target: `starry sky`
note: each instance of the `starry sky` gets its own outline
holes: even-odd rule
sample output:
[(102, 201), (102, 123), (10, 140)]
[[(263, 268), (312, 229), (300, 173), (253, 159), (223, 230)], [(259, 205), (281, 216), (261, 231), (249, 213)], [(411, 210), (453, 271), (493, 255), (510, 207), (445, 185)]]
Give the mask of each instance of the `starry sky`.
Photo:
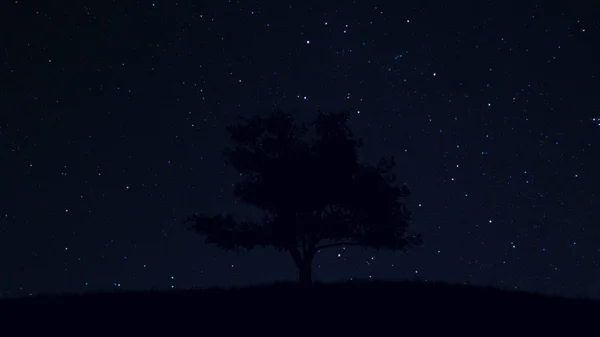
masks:
[(260, 214), (232, 198), (232, 185), (241, 177), (223, 162), (221, 150), (230, 143), (224, 127), (236, 121), (237, 116), (266, 115), (275, 107), (291, 113), (299, 121), (309, 121), (320, 111), (352, 111), (351, 129), (366, 142), (359, 155), (369, 163), (389, 154), (396, 157), (398, 178), (413, 191), (407, 205), (413, 212), (413, 230), (423, 234), (424, 245), (405, 254), (348, 247), (321, 251), (314, 260), (314, 278), (325, 283), (359, 278), (427, 280), (477, 284), (554, 294), (600, 298), (600, 113), (597, 102), (600, 85), (600, 7), (577, 2), (479, 1), (456, 3), (432, 1), (144, 1), (96, 1), (36, 2), (5, 1), (0, 11), (13, 18), (4, 29), (0, 78), (0, 296), (25, 296), (46, 293), (106, 290), (140, 290), (244, 285), (296, 279), (296, 270), (290, 256), (271, 249), (256, 249), (250, 253), (220, 252), (179, 222), (192, 212), (231, 213), (240, 218)]

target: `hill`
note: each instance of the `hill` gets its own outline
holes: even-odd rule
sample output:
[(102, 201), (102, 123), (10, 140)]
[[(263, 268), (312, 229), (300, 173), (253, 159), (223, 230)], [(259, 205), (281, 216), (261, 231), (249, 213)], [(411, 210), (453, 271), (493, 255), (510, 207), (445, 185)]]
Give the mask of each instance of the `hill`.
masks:
[(17, 328), (40, 329), (47, 332), (72, 328), (84, 334), (106, 329), (113, 332), (131, 329), (138, 333), (155, 332), (159, 326), (166, 327), (174, 334), (178, 331), (215, 333), (228, 335), (232, 333), (267, 333), (273, 331), (280, 335), (324, 333), (325, 329), (358, 333), (357, 331), (402, 333), (430, 330), (449, 332), (458, 329), (469, 334), (483, 328), (482, 335), (493, 334), (503, 330), (523, 333), (528, 330), (538, 333), (548, 331), (556, 332), (561, 326), (570, 328), (569, 333), (585, 327), (592, 327), (595, 318), (600, 311), (600, 302), (586, 299), (571, 299), (491, 288), (437, 283), (369, 281), (353, 281), (345, 283), (321, 284), (305, 287), (295, 283), (287, 283), (239, 288), (215, 288), (193, 291), (106, 293), (52, 295), (0, 300), (1, 327), (5, 329)]

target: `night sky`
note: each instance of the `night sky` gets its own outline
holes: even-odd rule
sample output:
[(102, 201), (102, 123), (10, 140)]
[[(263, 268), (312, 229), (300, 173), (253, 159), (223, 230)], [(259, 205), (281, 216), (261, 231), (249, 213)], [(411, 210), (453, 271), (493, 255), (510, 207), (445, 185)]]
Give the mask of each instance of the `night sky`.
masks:
[(237, 116), (267, 115), (274, 107), (292, 113), (299, 122), (313, 119), (318, 112), (352, 111), (351, 129), (366, 142), (360, 153), (362, 160), (373, 163), (381, 156), (392, 155), (396, 157), (398, 178), (413, 191), (407, 205), (413, 212), (412, 230), (423, 234), (424, 245), (405, 254), (348, 247), (321, 251), (313, 262), (316, 281), (328, 282), (355, 279), (414, 279), (476, 284), (570, 296), (600, 297), (600, 111), (600, 7), (539, 2), (481, 1), (468, 2), (404, 1), (108, 1), (38, 2), (3, 1), (4, 19), (0, 76), (0, 296), (25, 296), (45, 293), (108, 290), (143, 290), (255, 284), (297, 279), (297, 272), (290, 255), (269, 248), (240, 253), (219, 251), (180, 223), (192, 212), (232, 213), (239, 218), (261, 214), (233, 199), (231, 185), (242, 178), (223, 162), (222, 149), (230, 143), (224, 126), (235, 122)]

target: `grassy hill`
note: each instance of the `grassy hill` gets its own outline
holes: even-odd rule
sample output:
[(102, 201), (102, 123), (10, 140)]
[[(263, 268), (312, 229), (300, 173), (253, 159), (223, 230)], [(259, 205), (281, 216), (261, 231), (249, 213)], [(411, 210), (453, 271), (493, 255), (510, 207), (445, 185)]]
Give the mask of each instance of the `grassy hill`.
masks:
[(436, 283), (373, 281), (353, 281), (345, 283), (321, 284), (305, 287), (295, 283), (287, 283), (239, 288), (215, 288), (191, 291), (69, 294), (41, 296), (0, 300), (0, 328), (14, 327), (40, 329), (47, 332), (59, 328), (85, 329), (115, 331), (133, 330), (139, 333), (154, 332), (160, 326), (168, 328), (174, 334), (196, 331), (210, 335), (235, 333), (256, 334), (272, 330), (279, 335), (324, 334), (327, 328), (339, 332), (353, 332), (352, 336), (359, 332), (404, 334), (408, 332), (431, 330), (453, 335), (459, 330), (470, 334), (484, 328), (479, 335), (494, 335), (501, 330), (520, 334), (526, 331), (558, 333), (560, 327), (569, 328), (568, 334), (585, 327), (588, 335), (599, 335), (593, 330), (595, 320), (600, 312), (600, 302), (582, 299), (570, 299), (490, 288)]

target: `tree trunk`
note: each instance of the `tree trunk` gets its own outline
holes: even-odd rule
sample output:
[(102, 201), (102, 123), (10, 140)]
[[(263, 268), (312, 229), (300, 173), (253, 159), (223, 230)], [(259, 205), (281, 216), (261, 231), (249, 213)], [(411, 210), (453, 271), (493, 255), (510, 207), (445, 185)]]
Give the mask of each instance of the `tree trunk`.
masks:
[(312, 283), (312, 260), (307, 260), (309, 261), (302, 261), (302, 265), (298, 266), (299, 270), (299, 280), (302, 285), (311, 285)]
[(298, 274), (300, 283), (304, 285), (312, 285), (312, 261), (314, 257), (315, 252), (311, 251), (306, 253), (302, 256), (296, 247), (288, 250), (290, 252), (295, 264), (298, 269)]

